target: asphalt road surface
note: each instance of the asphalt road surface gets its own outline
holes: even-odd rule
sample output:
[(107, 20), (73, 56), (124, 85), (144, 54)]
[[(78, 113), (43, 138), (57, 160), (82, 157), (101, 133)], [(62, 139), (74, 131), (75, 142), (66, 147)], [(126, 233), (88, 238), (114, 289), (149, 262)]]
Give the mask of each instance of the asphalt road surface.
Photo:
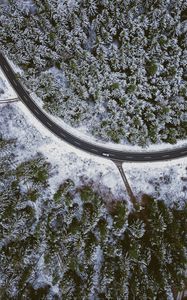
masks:
[(61, 139), (76, 147), (89, 153), (110, 159), (114, 161), (132, 161), (130, 162), (160, 161), (172, 159), (187, 156), (187, 145), (179, 148), (175, 148), (161, 151), (147, 152), (139, 152), (123, 151), (111, 149), (107, 147), (103, 143), (103, 146), (97, 145), (90, 142), (85, 141), (78, 137), (71, 134), (64, 129), (58, 125), (45, 114), (41, 108), (39, 108), (29, 94), (23, 87), (16, 77), (14, 71), (13, 71), (4, 55), (0, 52), (0, 65), (7, 78), (17, 94), (20, 99), (35, 116), (39, 121), (53, 133)]

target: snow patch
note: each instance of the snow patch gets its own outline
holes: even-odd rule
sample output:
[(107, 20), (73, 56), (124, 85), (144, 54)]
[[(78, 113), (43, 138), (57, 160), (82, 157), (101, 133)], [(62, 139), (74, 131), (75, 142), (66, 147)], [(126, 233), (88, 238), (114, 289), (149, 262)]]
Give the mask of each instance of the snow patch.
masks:
[(12, 88), (5, 75), (1, 68), (0, 69), (0, 101), (4, 101), (4, 100), (17, 98), (17, 95), (13, 88)]
[(148, 163), (124, 163), (123, 166), (125, 172), (131, 186), (131, 187), (137, 196), (138, 194), (140, 198), (142, 194), (148, 194), (154, 197), (159, 200), (164, 200), (169, 206), (174, 202), (178, 202), (182, 205), (187, 199), (187, 157), (178, 159), (175, 160), (158, 162)]

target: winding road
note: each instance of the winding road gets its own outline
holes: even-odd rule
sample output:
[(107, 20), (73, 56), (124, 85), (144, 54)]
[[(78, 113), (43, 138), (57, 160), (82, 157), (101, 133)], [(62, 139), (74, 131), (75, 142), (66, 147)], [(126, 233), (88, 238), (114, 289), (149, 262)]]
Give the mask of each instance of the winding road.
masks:
[(124, 151), (107, 148), (103, 143), (103, 146), (91, 143), (81, 139), (68, 132), (57, 124), (47, 116), (43, 110), (37, 106), (37, 105), (28, 93), (17, 79), (15, 74), (13, 70), (4, 55), (0, 52), (0, 65), (7, 78), (17, 94), (20, 99), (26, 106), (45, 127), (47, 127), (50, 131), (61, 139), (74, 146), (89, 153), (110, 159), (114, 161), (122, 161), (120, 162), (128, 161), (133, 162), (160, 161), (173, 159), (182, 157), (187, 156), (187, 145), (179, 148), (167, 149), (162, 151), (142, 152), (138, 152)]

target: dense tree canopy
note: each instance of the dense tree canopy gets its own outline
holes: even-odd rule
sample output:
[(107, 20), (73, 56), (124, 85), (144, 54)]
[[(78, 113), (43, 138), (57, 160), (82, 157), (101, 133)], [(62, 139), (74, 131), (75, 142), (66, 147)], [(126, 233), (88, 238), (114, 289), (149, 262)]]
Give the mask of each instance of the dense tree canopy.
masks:
[(60, 116), (66, 121), (75, 126), (86, 124), (89, 131), (105, 140), (112, 140), (116, 142), (125, 141), (134, 144), (145, 145), (151, 142), (155, 143), (162, 141), (175, 143), (177, 139), (186, 137), (186, 98), (187, 94), (186, 71), (186, 13), (187, 6), (186, 1), (165, 1), (92, 1), (46, 1), (32, 1), (29, 6), (23, 5), (22, 1), (12, 1), (3, 8), (0, 20), (2, 28), (1, 44), (3, 48), (25, 71), (27, 86), (34, 91), (43, 99), (45, 108), (51, 112)]
[(186, 0), (180, 0), (136, 1), (132, 0), (124, 1), (92, 0), (66, 1), (46, 0), (19, 1), (10, 0), (6, 5), (1, 6), (0, 24), (2, 33), (0, 39), (1, 46), (8, 55), (25, 71), (23, 77), (28, 88), (36, 93), (42, 98), (45, 108), (52, 113), (61, 117), (67, 122), (75, 126), (86, 125), (87, 131), (99, 138), (116, 142), (129, 142), (133, 144), (146, 145), (150, 143), (166, 142), (174, 143), (179, 139), (186, 137), (187, 129), (187, 75), (186, 71), (187, 49), (187, 21), (186, 16), (187, 4)]

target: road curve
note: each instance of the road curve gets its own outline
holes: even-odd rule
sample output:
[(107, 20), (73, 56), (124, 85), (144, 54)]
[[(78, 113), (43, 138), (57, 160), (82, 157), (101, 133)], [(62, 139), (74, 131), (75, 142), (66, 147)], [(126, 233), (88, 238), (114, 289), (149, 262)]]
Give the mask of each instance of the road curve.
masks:
[(4, 55), (0, 51), (0, 65), (7, 78), (12, 86), (15, 90), (17, 94), (20, 99), (26, 106), (35, 116), (39, 121), (53, 133), (61, 139), (74, 146), (89, 153), (110, 159), (114, 161), (128, 161), (133, 162), (160, 161), (173, 159), (187, 156), (187, 145), (179, 148), (170, 149), (161, 151), (149, 152), (138, 152), (124, 151), (116, 150), (108, 148), (103, 143), (103, 146), (97, 145), (90, 142), (85, 141), (71, 134), (57, 124), (46, 115), (41, 108), (39, 108), (29, 94), (17, 79), (15, 74)]

